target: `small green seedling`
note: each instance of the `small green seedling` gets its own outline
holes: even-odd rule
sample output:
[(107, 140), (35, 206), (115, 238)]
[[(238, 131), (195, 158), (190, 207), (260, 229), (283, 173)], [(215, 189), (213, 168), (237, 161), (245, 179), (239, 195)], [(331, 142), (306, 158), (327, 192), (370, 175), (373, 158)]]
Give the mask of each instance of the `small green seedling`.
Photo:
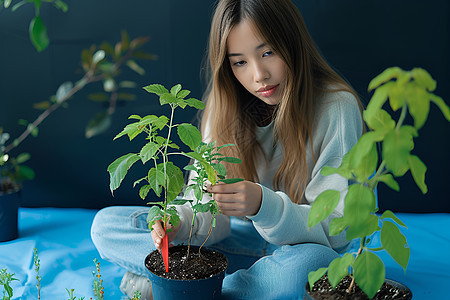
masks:
[(3, 300), (10, 300), (13, 295), (13, 289), (11, 286), (11, 282), (17, 280), (17, 281), (19, 280), (13, 277), (16, 274), (12, 273), (7, 273), (7, 269), (6, 268), (4, 269), (0, 269), (0, 285), (3, 286)]
[[(326, 273), (331, 285), (335, 288), (345, 276), (350, 275), (353, 281), (347, 292), (352, 293), (355, 282), (371, 299), (385, 282), (385, 268), (383, 262), (374, 252), (386, 250), (395, 261), (406, 271), (410, 254), (410, 249), (405, 237), (398, 228), (407, 226), (392, 212), (387, 209), (380, 217), (376, 213), (378, 209), (374, 190), (380, 181), (395, 191), (399, 191), (399, 185), (394, 177), (400, 177), (410, 171), (415, 182), (424, 195), (427, 191), (425, 180), (426, 165), (416, 155), (410, 154), (414, 147), (413, 138), (418, 136), (418, 131), (426, 122), (431, 102), (437, 105), (446, 119), (450, 121), (450, 110), (442, 98), (432, 93), (436, 87), (436, 83), (426, 70), (417, 68), (407, 72), (396, 67), (386, 70), (370, 82), (369, 91), (376, 89), (363, 115), (364, 120), (370, 130), (363, 135), (354, 146), (343, 158), (341, 166), (337, 168), (324, 167), (321, 174), (325, 176), (336, 173), (356, 183), (349, 186), (345, 199), (344, 213), (342, 217), (332, 219), (329, 226), (330, 235), (337, 235), (346, 230), (347, 240), (360, 238), (360, 248), (355, 256), (349, 253), (332, 261), (329, 266), (310, 273), (308, 277), (310, 287)], [(308, 217), (308, 227), (312, 227), (328, 217), (335, 210), (340, 198), (340, 191), (328, 190), (320, 194), (313, 204)], [(393, 112), (401, 110), (398, 122), (394, 121), (388, 112), (381, 108), (388, 99)], [(369, 236), (380, 231), (381, 247), (371, 249)], [(414, 121), (414, 126), (404, 124), (408, 110)], [(382, 146), (380, 164), (377, 149), (377, 142)]]

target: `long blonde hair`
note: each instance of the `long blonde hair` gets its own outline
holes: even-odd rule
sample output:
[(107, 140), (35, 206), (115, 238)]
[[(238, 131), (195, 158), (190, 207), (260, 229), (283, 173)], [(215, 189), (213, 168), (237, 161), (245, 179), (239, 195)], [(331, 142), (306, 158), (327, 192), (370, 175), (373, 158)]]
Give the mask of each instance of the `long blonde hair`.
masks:
[(358, 99), (357, 95), (347, 82), (338, 75), (322, 58), (306, 27), (300, 12), (290, 0), (222, 0), (218, 2), (212, 22), (209, 40), (209, 54), (208, 58), (209, 84), (204, 96), (206, 103), (202, 121), (202, 131), (208, 134), (208, 139), (217, 141), (217, 144), (233, 143), (237, 146), (224, 148), (226, 154), (241, 158), (243, 163), (239, 165), (229, 164), (227, 168), (232, 176), (238, 177), (257, 182), (259, 181), (256, 169), (257, 157), (263, 154), (255, 136), (257, 123), (254, 117), (255, 109), (262, 101), (250, 94), (237, 80), (233, 74), (227, 55), (227, 38), (233, 27), (244, 19), (252, 22), (261, 38), (280, 56), (287, 66), (287, 80), (282, 98), (274, 114), (274, 136), (283, 149), (283, 160), (273, 180), (273, 186), (278, 189), (283, 188), (293, 202), (300, 203), (305, 191), (308, 174), (306, 159), (306, 147), (308, 139), (312, 140), (312, 129), (314, 109), (313, 101), (325, 93), (330, 85), (351, 93)]

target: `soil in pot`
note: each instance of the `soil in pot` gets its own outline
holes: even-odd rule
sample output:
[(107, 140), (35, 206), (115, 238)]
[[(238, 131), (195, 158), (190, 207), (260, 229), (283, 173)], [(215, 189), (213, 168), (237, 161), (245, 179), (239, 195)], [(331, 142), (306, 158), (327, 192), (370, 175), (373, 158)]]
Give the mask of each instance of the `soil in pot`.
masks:
[[(350, 276), (345, 277), (337, 286), (334, 290), (329, 282), (326, 274), (314, 284), (312, 291), (310, 291), (309, 283), (307, 283), (306, 288), (308, 292), (314, 299), (319, 300), (327, 299), (328, 300), (367, 300), (369, 299), (365, 293), (355, 284), (355, 289), (353, 293), (349, 294), (347, 292), (348, 287), (350, 286), (351, 280)], [(408, 300), (412, 298), (412, 294), (410, 290), (397, 285), (393, 282), (386, 280), (386, 281), (372, 299), (379, 300), (383, 299), (384, 300), (390, 299), (395, 300), (399, 299)]]
[(166, 273), (161, 253), (154, 251), (146, 258), (145, 263), (146, 267), (153, 273), (158, 276), (169, 279), (182, 280), (193, 280), (209, 278), (226, 270), (228, 263), (227, 258), (221, 253), (214, 250), (202, 248), (200, 256), (199, 255), (198, 247), (191, 246), (189, 257), (187, 257), (187, 246), (183, 245), (169, 248), (169, 272)]

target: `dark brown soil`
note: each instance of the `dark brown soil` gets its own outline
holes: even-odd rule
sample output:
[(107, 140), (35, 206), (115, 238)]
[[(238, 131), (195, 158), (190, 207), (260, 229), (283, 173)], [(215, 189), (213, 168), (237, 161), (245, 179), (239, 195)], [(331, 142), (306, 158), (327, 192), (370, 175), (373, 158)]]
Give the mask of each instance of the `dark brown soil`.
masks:
[[(330, 300), (365, 300), (369, 299), (365, 293), (356, 285), (353, 293), (349, 295), (346, 291), (350, 285), (351, 279), (349, 276), (345, 277), (338, 285), (334, 290), (329, 282), (326, 274), (318, 281), (317, 281), (312, 290), (309, 294), (316, 300), (321, 300), (325, 299)], [(394, 300), (401, 299), (406, 300), (412, 298), (412, 293), (408, 290), (404, 290), (400, 288), (385, 282), (382, 286), (380, 290), (376, 293), (373, 299), (380, 300)], [(307, 289), (309, 292), (309, 284), (307, 284)]]
[(153, 273), (161, 277), (179, 280), (192, 280), (209, 278), (226, 270), (228, 263), (227, 258), (220, 252), (208, 249), (202, 248), (200, 257), (198, 252), (199, 247), (191, 246), (189, 257), (187, 259), (187, 246), (182, 245), (169, 248), (169, 272), (166, 273), (161, 253), (154, 251), (146, 258), (145, 263), (146, 267)]

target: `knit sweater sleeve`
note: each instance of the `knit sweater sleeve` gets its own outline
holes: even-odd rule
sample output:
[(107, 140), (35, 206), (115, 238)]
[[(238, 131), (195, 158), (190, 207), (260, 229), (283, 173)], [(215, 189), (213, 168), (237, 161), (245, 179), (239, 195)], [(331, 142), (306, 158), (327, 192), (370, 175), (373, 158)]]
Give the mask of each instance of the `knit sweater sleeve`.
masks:
[[(317, 107), (313, 128), (313, 148), (315, 159), (308, 168), (309, 172), (309, 179), (306, 187), (304, 204), (296, 204), (283, 191), (274, 191), (267, 187), (262, 185), (262, 201), (260, 209), (256, 215), (248, 216), (253, 222), (257, 230), (268, 242), (279, 245), (305, 243), (316, 243), (328, 246), (338, 251), (344, 250), (348, 244), (345, 237), (345, 232), (337, 236), (330, 236), (328, 228), (332, 218), (342, 216), (344, 207), (344, 199), (348, 185), (348, 180), (339, 175), (324, 176), (319, 173), (324, 166), (339, 167), (343, 157), (357, 141), (362, 132), (362, 121), (360, 111), (356, 99), (348, 92), (336, 92), (327, 95)], [(312, 228), (307, 228), (307, 219), (312, 203), (321, 192), (332, 188), (341, 192), (340, 201), (334, 212), (328, 218)], [(306, 146), (311, 149), (311, 144)]]

